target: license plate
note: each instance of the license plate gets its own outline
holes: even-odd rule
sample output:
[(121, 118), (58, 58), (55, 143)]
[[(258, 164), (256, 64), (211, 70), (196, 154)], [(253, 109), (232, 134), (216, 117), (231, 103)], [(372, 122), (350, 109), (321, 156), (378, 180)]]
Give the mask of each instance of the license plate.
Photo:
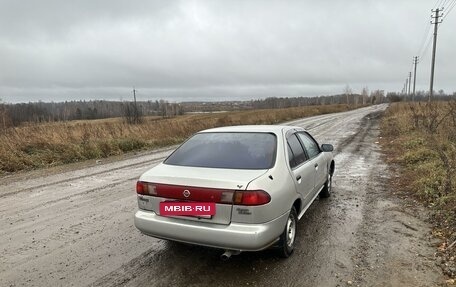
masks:
[(206, 218), (210, 218), (216, 214), (216, 204), (212, 202), (193, 202), (171, 201), (160, 202), (160, 215), (165, 216), (189, 216)]

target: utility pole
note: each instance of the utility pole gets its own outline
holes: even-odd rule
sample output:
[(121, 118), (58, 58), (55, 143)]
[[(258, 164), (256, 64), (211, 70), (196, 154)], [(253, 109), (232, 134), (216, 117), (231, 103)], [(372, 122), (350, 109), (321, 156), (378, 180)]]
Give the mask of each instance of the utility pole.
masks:
[(410, 96), (411, 92), (411, 72), (409, 72), (408, 83), (408, 93)]
[(134, 104), (134, 123), (138, 123), (138, 112), (137, 105), (136, 96), (136, 92), (135, 88), (133, 88)]
[(414, 62), (414, 75), (413, 79), (414, 79), (413, 83), (413, 87), (412, 102), (414, 102), (415, 96), (416, 79), (416, 72), (418, 60), (418, 56), (415, 56), (414, 59), (413, 64)]
[(438, 7), (435, 11), (431, 10), (434, 14), (431, 16), (432, 20), (431, 19), (431, 24), (434, 24), (434, 27), (433, 50), (432, 54), (431, 71), (430, 85), (429, 102), (433, 96), (434, 73), (435, 63), (436, 44), (437, 38), (437, 34), (438, 26), (442, 21), (438, 19), (442, 16), (440, 13), (441, 11)]
[(407, 86), (408, 88), (408, 78), (406, 78), (405, 89), (407, 98), (408, 97), (409, 93)]

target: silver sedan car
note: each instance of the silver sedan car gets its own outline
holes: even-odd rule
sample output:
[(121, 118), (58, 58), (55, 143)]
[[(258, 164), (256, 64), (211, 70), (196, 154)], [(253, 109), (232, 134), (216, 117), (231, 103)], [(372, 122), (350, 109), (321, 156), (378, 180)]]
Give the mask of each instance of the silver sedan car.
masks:
[(237, 254), (242, 251), (258, 251), (273, 246), (277, 247), (283, 258), (292, 255), (296, 238), (297, 223), (317, 196), (329, 198), (335, 166), (332, 154), (333, 146), (329, 144), (320, 145), (307, 131), (300, 127), (268, 125), (255, 125), (253, 126), (233, 126), (204, 130), (192, 136), (178, 148), (162, 163), (145, 172), (140, 178), (136, 187), (139, 210), (135, 213), (135, 226), (144, 234), (159, 238), (224, 249), (223, 259), (227, 259), (233, 254)]

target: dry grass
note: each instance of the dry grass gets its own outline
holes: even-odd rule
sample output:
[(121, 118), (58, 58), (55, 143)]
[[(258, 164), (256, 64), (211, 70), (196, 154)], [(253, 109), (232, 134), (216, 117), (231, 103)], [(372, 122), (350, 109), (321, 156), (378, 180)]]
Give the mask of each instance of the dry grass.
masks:
[[(449, 245), (456, 240), (456, 102), (435, 102), (430, 104), (426, 103), (395, 103), (389, 107), (382, 122), (383, 147), (387, 154), (389, 160), (399, 165), (399, 181), (403, 189), (415, 195), (433, 210), (433, 221), (436, 227), (436, 233), (441, 235), (446, 241), (440, 251), (444, 253), (442, 257), (454, 258), (456, 248), (446, 250)], [(447, 275), (456, 276), (452, 272), (446, 271)]]
[(398, 103), (390, 106), (382, 123), (382, 133), (389, 141), (385, 147), (389, 152), (392, 160), (405, 167), (408, 174), (408, 180), (412, 182), (411, 188), (423, 199), (432, 204), (438, 204), (449, 199), (454, 199), (456, 192), (456, 113), (456, 107), (450, 102), (436, 102), (429, 106), (427, 103), (412, 104), (408, 103)]
[(120, 119), (64, 122), (28, 125), (6, 130), (0, 136), (0, 174), (51, 166), (117, 155), (130, 151), (160, 147), (179, 143), (197, 131), (213, 127), (230, 125), (251, 124), (275, 124), (290, 120), (314, 115), (344, 111), (351, 108), (345, 105), (327, 105), (325, 106), (313, 106), (294, 108), (207, 114), (192, 114), (168, 119), (146, 118), (142, 124), (134, 125), (127, 124)]

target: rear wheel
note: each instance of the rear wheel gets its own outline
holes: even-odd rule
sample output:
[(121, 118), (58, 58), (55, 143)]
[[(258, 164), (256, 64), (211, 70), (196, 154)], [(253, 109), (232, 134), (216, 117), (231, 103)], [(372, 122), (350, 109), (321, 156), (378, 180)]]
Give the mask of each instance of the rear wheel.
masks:
[(325, 183), (323, 188), (320, 192), (319, 197), (322, 198), (326, 198), (330, 197), (332, 188), (332, 174), (328, 173), (328, 177), (326, 182)]
[(279, 246), (279, 250), (280, 256), (286, 258), (290, 256), (293, 253), (296, 236), (297, 226), (297, 213), (295, 207), (293, 206), (290, 211), (289, 217), (288, 217), (285, 228), (281, 236), (280, 237)]

